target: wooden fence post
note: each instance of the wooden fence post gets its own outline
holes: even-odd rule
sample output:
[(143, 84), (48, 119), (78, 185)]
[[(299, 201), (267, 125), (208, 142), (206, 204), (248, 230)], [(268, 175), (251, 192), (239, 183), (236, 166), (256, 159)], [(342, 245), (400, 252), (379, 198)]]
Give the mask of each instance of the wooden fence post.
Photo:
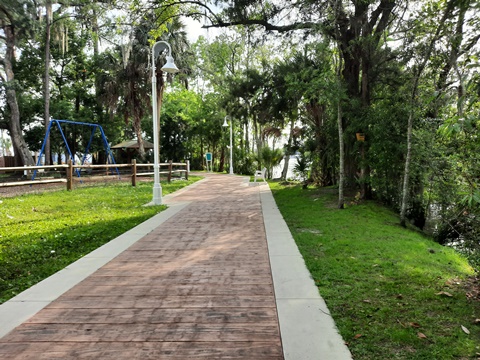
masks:
[(189, 160), (186, 160), (186, 172), (185, 179), (188, 180), (189, 173), (190, 169), (190, 164)]
[(73, 163), (71, 159), (68, 160), (67, 177), (67, 190), (70, 191), (73, 189)]
[(168, 176), (168, 183), (172, 182), (171, 181), (172, 173), (172, 159), (171, 161), (170, 159), (169, 164), (168, 171), (169, 169)]
[(136, 163), (136, 159), (133, 159), (132, 164), (132, 186), (136, 187), (136, 178), (137, 170)]

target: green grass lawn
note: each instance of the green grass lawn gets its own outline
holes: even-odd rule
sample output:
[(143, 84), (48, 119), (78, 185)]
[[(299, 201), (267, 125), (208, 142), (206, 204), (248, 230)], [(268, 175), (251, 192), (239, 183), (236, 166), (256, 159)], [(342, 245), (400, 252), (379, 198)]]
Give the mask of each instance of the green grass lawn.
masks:
[[(71, 191), (61, 190), (1, 199), (0, 212), (0, 304), (102, 245), (165, 209), (165, 206), (143, 206), (152, 200), (152, 182), (142, 182), (133, 187), (127, 183), (120, 183), (81, 188)], [(169, 184), (162, 184), (163, 194), (168, 194), (196, 181), (201, 178), (191, 176), (188, 181), (175, 181)]]
[(475, 274), (466, 259), (451, 249), (439, 245), (417, 231), (401, 228), (396, 214), (374, 202), (350, 203), (345, 210), (336, 209), (337, 195), (334, 189), (312, 189), (302, 190), (301, 186), (283, 185), (270, 183), (277, 204), (288, 225), (321, 294), (328, 306), (343, 338), (347, 343), (355, 359), (375, 360), (380, 359), (432, 359), (478, 359), (480, 355), (480, 302), (466, 297), (465, 280)]

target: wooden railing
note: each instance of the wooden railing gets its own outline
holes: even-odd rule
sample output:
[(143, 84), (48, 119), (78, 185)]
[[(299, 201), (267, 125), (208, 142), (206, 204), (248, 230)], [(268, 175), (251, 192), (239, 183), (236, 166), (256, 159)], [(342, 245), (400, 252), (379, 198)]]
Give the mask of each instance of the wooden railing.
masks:
[[(72, 190), (74, 179), (82, 180), (82, 175), (75, 176), (74, 169), (90, 171), (94, 169), (106, 170), (108, 174), (109, 169), (115, 169), (118, 174), (118, 169), (126, 168), (131, 170), (130, 173), (132, 186), (136, 186), (137, 178), (141, 176), (154, 176), (153, 168), (154, 164), (150, 163), (146, 164), (137, 164), (135, 159), (131, 164), (113, 164), (91, 165), (74, 165), (70, 159), (68, 164), (41, 166), (7, 167), (0, 167), (0, 174), (10, 172), (16, 172), (20, 171), (24, 172), (25, 180), (18, 181), (0, 182), (0, 187), (19, 186), (55, 183), (66, 183), (67, 190)], [(171, 161), (167, 163), (159, 163), (159, 176), (166, 175), (168, 183), (176, 175), (188, 179), (189, 165), (188, 161), (185, 163), (175, 163)], [(30, 180), (26, 180), (29, 175), (31, 178), (31, 173), (38, 170), (43, 171), (47, 170), (61, 173), (61, 169), (65, 169), (66, 174), (64, 178), (43, 179), (41, 178)], [(143, 171), (139, 169), (148, 169), (152, 167), (152, 171)]]

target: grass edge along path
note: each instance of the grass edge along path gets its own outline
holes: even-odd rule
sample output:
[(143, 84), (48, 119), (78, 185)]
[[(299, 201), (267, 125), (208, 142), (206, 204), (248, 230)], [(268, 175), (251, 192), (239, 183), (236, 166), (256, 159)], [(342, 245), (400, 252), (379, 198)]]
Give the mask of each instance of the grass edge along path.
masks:
[(467, 298), (464, 281), (475, 272), (465, 259), (452, 249), (441, 246), (419, 232), (399, 226), (398, 215), (372, 201), (349, 205), (343, 210), (336, 209), (337, 193), (335, 189), (302, 189), (300, 185), (282, 185), (277, 182), (270, 182), (275, 201), (286, 221), (320, 293), (325, 300), (341, 334), (356, 360), (361, 359), (406, 359), (410, 360), (471, 359), (480, 359), (480, 301)]
[[(142, 182), (133, 187), (127, 183), (103, 184), (80, 188), (70, 192), (65, 190), (50, 191), (0, 199), (0, 304), (4, 302), (127, 231), (166, 209), (164, 205), (144, 206), (152, 200), (152, 182)], [(174, 192), (201, 179), (201, 177), (190, 176), (189, 180), (175, 181), (171, 183), (162, 183), (163, 195)]]

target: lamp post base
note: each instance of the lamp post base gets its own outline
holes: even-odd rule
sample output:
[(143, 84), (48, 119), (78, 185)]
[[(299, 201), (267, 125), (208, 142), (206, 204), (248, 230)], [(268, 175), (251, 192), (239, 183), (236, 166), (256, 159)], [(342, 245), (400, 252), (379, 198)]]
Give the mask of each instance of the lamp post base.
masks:
[(234, 167), (230, 167), (229, 173), (230, 175), (234, 175), (233, 168)]
[(162, 203), (162, 189), (160, 184), (159, 183), (155, 183), (153, 187), (153, 195), (152, 204), (155, 205), (161, 205)]

